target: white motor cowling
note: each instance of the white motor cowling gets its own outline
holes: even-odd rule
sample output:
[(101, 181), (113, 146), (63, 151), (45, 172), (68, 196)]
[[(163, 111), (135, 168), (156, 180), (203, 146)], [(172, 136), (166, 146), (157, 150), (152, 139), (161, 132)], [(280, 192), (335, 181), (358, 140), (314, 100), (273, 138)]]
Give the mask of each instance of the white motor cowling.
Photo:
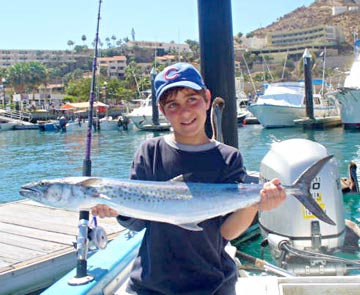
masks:
[[(326, 213), (337, 225), (330, 225), (319, 220), (306, 209), (295, 197), (288, 195), (287, 199), (280, 207), (270, 211), (264, 211), (259, 214), (259, 222), (263, 237), (268, 237), (268, 234), (273, 234), (290, 240), (293, 246), (298, 249), (315, 249), (324, 248), (330, 251), (343, 246), (345, 234), (345, 229), (343, 199), (337, 165), (334, 158), (327, 162), (311, 183), (311, 196), (322, 208)], [(320, 144), (306, 139), (290, 139), (278, 143), (274, 143), (269, 151), (262, 160), (260, 167), (260, 182), (265, 182), (274, 178), (279, 178), (283, 185), (290, 186), (298, 177), (302, 172), (317, 161), (329, 155), (326, 148)]]

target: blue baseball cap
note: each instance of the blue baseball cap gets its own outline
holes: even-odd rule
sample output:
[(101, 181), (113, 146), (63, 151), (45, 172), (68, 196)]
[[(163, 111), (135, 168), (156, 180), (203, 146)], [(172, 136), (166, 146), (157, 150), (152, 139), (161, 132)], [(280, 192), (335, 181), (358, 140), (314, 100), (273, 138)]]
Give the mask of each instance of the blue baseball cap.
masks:
[(178, 87), (187, 87), (196, 90), (206, 89), (206, 87), (200, 73), (198, 71), (195, 67), (190, 64), (186, 63), (177, 63), (167, 67), (157, 75), (155, 79), (154, 84), (156, 95), (157, 102), (158, 102), (162, 94), (167, 90), (171, 88)]

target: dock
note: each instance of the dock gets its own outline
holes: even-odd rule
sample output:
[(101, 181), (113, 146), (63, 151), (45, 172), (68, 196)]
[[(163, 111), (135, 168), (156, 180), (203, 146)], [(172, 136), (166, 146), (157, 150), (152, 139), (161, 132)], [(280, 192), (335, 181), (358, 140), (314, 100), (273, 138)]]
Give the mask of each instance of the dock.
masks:
[(304, 127), (302, 128), (305, 129), (322, 129), (338, 127), (342, 125), (341, 117), (339, 116), (330, 116), (326, 117), (317, 117), (312, 119), (312, 118), (307, 117), (299, 119), (294, 120), (295, 125)]
[[(73, 245), (76, 241), (76, 237), (78, 233), (78, 222), (79, 216), (78, 212), (69, 211), (42, 205), (29, 200), (22, 200), (1, 204), (0, 205), (0, 294), (26, 294), (40, 290), (47, 287), (59, 279), (76, 266), (76, 251)], [(98, 219), (98, 224), (104, 228), (107, 234), (108, 240), (112, 240), (125, 230), (117, 222), (114, 218), (107, 218), (103, 219)]]

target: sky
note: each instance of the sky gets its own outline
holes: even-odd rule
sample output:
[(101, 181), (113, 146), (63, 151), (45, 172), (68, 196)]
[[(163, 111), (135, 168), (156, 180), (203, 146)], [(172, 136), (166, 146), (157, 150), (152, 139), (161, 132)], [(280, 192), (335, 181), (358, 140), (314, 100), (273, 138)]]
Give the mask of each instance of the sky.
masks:
[[(52, 0), (2, 0), (0, 8), (0, 49), (64, 50), (70, 48), (67, 44), (70, 39), (77, 45), (83, 45), (82, 36), (88, 37), (85, 44), (92, 48), (91, 43), (95, 39), (99, 4), (99, 0), (62, 0), (58, 1)], [(101, 9), (101, 17), (99, 31), (99, 37), (105, 44), (105, 38), (114, 36), (118, 39), (128, 38), (132, 40), (132, 27), (135, 32), (135, 41), (150, 41), (183, 43), (187, 39), (198, 40), (198, 21), (197, 0), (102, 0)], [(231, 0), (232, 9), (233, 29), (234, 36), (239, 32), (246, 34), (258, 28), (266, 26), (274, 22), (280, 17), (301, 6), (309, 6), (315, 0), (259, 0), (255, 1), (241, 0)]]

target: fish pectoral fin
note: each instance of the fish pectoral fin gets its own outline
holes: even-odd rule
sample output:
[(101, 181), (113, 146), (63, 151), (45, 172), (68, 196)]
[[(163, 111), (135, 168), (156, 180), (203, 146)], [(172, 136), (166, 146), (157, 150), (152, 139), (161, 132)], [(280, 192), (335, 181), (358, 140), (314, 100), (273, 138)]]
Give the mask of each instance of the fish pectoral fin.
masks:
[(180, 175), (179, 175), (169, 180), (171, 182), (184, 182), (184, 175), (182, 174)]
[(193, 173), (187, 173), (185, 174), (181, 174), (169, 180), (171, 182), (186, 182), (187, 180)]
[(111, 200), (111, 198), (106, 195), (102, 194), (100, 194), (97, 196), (101, 199), (107, 200)]
[(186, 230), (195, 231), (201, 231), (203, 230), (200, 226), (199, 227), (197, 223), (190, 223), (188, 224), (180, 224), (176, 225)]

